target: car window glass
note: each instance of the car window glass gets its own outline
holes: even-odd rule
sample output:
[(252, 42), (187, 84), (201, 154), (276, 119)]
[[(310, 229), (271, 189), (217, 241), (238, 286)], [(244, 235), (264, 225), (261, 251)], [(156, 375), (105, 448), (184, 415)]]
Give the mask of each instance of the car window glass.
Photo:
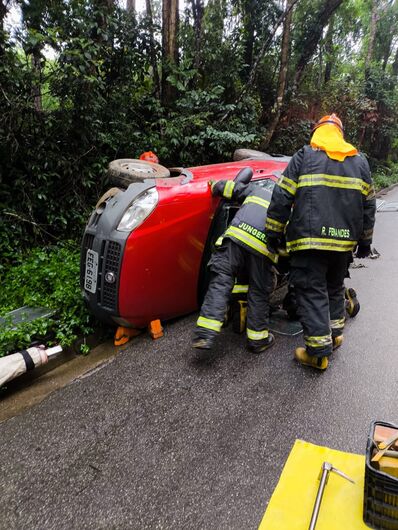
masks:
[(259, 180), (256, 180), (254, 181), (256, 185), (257, 185), (264, 189), (268, 190), (272, 192), (274, 187), (276, 183), (275, 181), (269, 178), (265, 179)]

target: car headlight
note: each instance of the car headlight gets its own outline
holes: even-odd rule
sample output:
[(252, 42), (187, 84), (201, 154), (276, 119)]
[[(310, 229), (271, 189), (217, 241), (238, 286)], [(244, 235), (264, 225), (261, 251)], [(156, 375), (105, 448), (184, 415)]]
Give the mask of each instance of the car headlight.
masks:
[(147, 218), (157, 205), (158, 201), (158, 193), (156, 188), (150, 188), (136, 198), (126, 211), (123, 216), (117, 228), (118, 231), (129, 232), (136, 228)]

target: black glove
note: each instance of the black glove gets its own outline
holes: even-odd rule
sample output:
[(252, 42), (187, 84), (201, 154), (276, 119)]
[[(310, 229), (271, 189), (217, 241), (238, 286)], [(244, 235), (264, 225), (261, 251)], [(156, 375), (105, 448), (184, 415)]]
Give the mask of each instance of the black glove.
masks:
[(216, 180), (211, 180), (207, 182), (213, 196), (222, 196), (225, 185), (228, 181), (224, 180), (214, 181)]
[(355, 256), (360, 259), (369, 257), (371, 253), (371, 248), (370, 244), (358, 244), (357, 250)]
[(274, 253), (278, 253), (278, 249), (281, 245), (281, 241), (279, 237), (272, 237), (268, 236), (267, 239), (266, 243), (267, 247), (270, 251)]

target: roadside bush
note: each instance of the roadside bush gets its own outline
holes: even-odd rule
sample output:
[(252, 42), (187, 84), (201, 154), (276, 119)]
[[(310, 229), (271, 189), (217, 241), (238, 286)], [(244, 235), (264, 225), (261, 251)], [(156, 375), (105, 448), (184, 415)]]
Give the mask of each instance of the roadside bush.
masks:
[(398, 182), (398, 164), (392, 163), (387, 166), (379, 164), (374, 167), (372, 172), (372, 176), (374, 183), (376, 191), (378, 191), (391, 185)]
[[(79, 281), (79, 269), (80, 249), (77, 243), (69, 241), (52, 247), (34, 249), (20, 258), (20, 262), (2, 273), (2, 289), (0, 293), (0, 315), (4, 317), (8, 312), (24, 306), (35, 307), (44, 307), (55, 311), (52, 317), (44, 318), (14, 326), (9, 321), (2, 325), (0, 336), (0, 356), (28, 346), (35, 340), (44, 340), (48, 343), (58, 343), (65, 347), (71, 345), (78, 335), (86, 335), (93, 332), (93, 321), (86, 309), (80, 292)], [(83, 347), (81, 353), (85, 353), (87, 348)]]

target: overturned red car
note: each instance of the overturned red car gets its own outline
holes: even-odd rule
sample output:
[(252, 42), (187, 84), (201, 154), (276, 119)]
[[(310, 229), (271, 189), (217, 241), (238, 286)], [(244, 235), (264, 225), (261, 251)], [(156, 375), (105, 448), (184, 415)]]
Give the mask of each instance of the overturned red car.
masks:
[(253, 171), (253, 180), (271, 190), (290, 158), (280, 155), (270, 155), (259, 152), (240, 150), (247, 158), (232, 162), (189, 168), (173, 168), (169, 170), (157, 164), (135, 160), (120, 160), (110, 163), (110, 174), (116, 186), (105, 193), (98, 202), (87, 224), (82, 243), (81, 266), (81, 288), (88, 307), (100, 320), (113, 325), (142, 328), (155, 319), (166, 320), (195, 311), (200, 306), (209, 280), (206, 266), (216, 240), (225, 230), (239, 206), (212, 197), (208, 182), (223, 179), (233, 180), (241, 168), (249, 166)]

